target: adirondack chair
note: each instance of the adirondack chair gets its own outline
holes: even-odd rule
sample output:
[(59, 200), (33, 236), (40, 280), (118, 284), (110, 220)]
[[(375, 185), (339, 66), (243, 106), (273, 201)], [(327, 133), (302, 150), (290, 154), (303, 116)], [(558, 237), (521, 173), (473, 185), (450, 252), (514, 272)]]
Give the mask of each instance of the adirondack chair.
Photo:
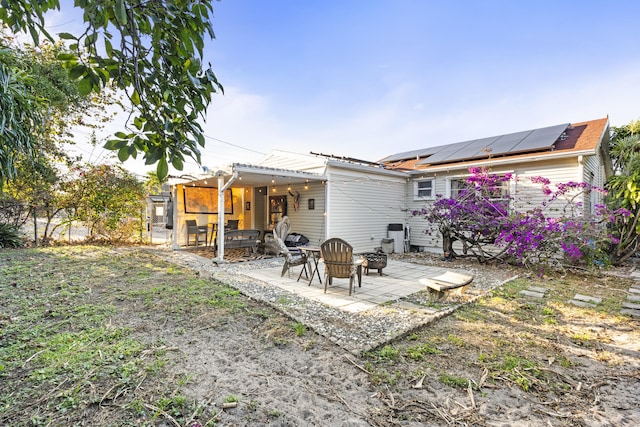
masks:
[(362, 269), (363, 258), (354, 259), (353, 254), (353, 247), (341, 238), (332, 238), (323, 242), (320, 247), (321, 251), (321, 256), (325, 265), (325, 294), (329, 285), (332, 285), (333, 278), (349, 278), (349, 295), (352, 295), (354, 278), (357, 276), (358, 280), (358, 286), (361, 287)]

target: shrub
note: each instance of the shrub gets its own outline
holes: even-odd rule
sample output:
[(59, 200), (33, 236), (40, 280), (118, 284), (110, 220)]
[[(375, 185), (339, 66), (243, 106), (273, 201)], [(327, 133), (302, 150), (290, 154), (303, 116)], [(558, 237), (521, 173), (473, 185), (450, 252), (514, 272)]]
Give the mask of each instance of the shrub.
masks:
[(13, 248), (22, 247), (24, 243), (18, 227), (14, 225), (5, 223), (0, 223), (0, 248), (13, 247)]

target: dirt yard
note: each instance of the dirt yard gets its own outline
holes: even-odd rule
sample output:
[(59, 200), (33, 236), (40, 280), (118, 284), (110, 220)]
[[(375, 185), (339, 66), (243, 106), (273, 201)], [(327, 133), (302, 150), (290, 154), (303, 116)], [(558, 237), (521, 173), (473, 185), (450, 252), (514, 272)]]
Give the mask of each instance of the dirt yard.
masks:
[[(450, 316), (364, 355), (354, 356), (267, 305), (252, 301), (227, 286), (167, 262), (146, 248), (66, 247), (34, 250), (0, 250), (0, 406), (0, 425), (26, 425), (292, 426), (640, 426), (640, 321), (618, 314), (632, 281), (628, 278), (631, 267), (601, 275), (554, 275), (542, 279), (525, 274)], [(566, 303), (576, 293), (603, 298), (597, 308), (582, 308)], [(532, 286), (548, 289), (543, 299), (525, 297), (519, 292)], [(484, 275), (504, 266), (472, 266)], [(424, 256), (412, 258), (413, 262), (439, 262)]]

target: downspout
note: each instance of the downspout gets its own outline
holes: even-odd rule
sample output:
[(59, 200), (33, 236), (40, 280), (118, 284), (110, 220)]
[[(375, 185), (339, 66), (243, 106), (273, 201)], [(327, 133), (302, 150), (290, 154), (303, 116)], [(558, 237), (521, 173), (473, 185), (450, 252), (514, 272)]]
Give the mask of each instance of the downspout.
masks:
[(225, 192), (235, 181), (238, 177), (238, 172), (234, 171), (229, 181), (225, 184), (224, 181), (224, 171), (219, 171), (215, 173), (218, 178), (218, 215), (217, 236), (218, 256), (211, 261), (215, 263), (224, 263), (224, 226), (225, 222), (224, 218), (225, 210), (224, 208), (225, 204)]

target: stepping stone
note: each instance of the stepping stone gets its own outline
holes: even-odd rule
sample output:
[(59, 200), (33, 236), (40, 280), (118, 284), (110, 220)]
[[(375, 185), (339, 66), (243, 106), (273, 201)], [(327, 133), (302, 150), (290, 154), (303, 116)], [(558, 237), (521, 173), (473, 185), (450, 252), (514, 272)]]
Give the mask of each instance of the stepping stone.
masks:
[(544, 298), (544, 293), (527, 290), (521, 290), (520, 293), (522, 295), (530, 297), (540, 298)]
[(630, 293), (640, 294), (640, 288), (637, 288), (631, 287), (629, 290)]
[(576, 294), (573, 299), (576, 300), (585, 302), (593, 304), (598, 304), (602, 302), (602, 299), (597, 297), (588, 296), (579, 294)]
[(631, 277), (640, 278), (640, 271), (634, 271), (630, 273), (630, 275)]
[(568, 302), (574, 305), (587, 308), (595, 308), (596, 306), (597, 305), (589, 302), (588, 302), (572, 299), (568, 301)]
[(639, 310), (640, 312), (640, 304), (636, 304), (628, 302), (623, 302), (622, 305), (622, 307), (630, 309)]
[(531, 287), (528, 287), (528, 290), (534, 292), (541, 293), (545, 293), (549, 290), (546, 288), (533, 286), (529, 286)]
[(627, 295), (627, 300), (635, 302), (640, 302), (640, 295)]
[(628, 315), (633, 317), (640, 318), (640, 310), (628, 309), (622, 309), (620, 312), (621, 314)]

